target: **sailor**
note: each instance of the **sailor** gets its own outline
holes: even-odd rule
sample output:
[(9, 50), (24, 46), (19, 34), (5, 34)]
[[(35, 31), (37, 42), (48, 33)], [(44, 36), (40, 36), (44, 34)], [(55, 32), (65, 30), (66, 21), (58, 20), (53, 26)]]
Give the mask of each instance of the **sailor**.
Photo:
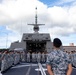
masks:
[(14, 62), (14, 51), (10, 51), (9, 53), (10, 59), (10, 66), (13, 66)]
[(11, 58), (9, 50), (6, 54), (6, 56), (4, 58), (5, 62), (4, 63), (4, 67), (2, 71), (4, 71), (8, 69), (8, 68), (12, 66), (12, 59)]
[(27, 55), (27, 62), (30, 62), (30, 52), (28, 52)]
[(48, 54), (48, 52), (44, 52), (45, 56), (45, 62), (46, 62)]
[(41, 55), (42, 59), (42, 62), (45, 62), (45, 55), (43, 51)]
[(20, 52), (17, 52), (17, 63), (20, 63)]
[(62, 45), (62, 43), (60, 39), (56, 38), (53, 40), (53, 44), (54, 50), (52, 52), (48, 54), (47, 59), (47, 70), (49, 74), (50, 75), (71, 75), (72, 71), (72, 67), (71, 62), (69, 58), (69, 55), (68, 54), (63, 52), (60, 48)]
[(76, 52), (74, 52), (73, 57), (73, 66), (76, 67)]
[(38, 52), (37, 57), (37, 62), (40, 62), (41, 60), (41, 54), (42, 53)]
[(4, 67), (5, 65), (5, 70), (8, 69), (11, 63), (11, 61), (10, 56), (8, 51), (5, 57), (5, 62), (6, 60)]
[(25, 52), (23, 52), (25, 51), (21, 52), (21, 61), (24, 62), (25, 60)]
[(14, 55), (14, 65), (18, 64), (20, 61), (20, 56), (19, 52), (15, 52)]
[(2, 52), (0, 52), (0, 71), (1, 69), (1, 60)]
[(69, 55), (71, 60), (72, 65), (73, 67), (73, 59), (74, 61), (73, 56), (73, 51), (71, 51)]
[(20, 62), (22, 62), (22, 52), (20, 52)]
[(32, 62), (35, 62), (35, 53), (33, 51), (32, 56)]
[(13, 65), (16, 65), (14, 64), (15, 62), (16, 53), (15, 55), (16, 52), (14, 50), (13, 55), (13, 61), (14, 59)]
[(25, 61), (25, 52), (23, 50), (23, 61)]
[(14, 65), (16, 65), (16, 59), (17, 55), (16, 54), (16, 50), (14, 53)]
[(10, 54), (10, 52), (8, 52), (5, 58), (6, 60), (6, 66), (5, 64), (6, 68), (7, 69), (12, 66), (12, 58)]
[(35, 54), (35, 62), (37, 62), (38, 55), (36, 51)]
[(12, 53), (10, 50), (7, 54), (7, 58), (5, 59), (7, 59), (7, 63), (9, 67), (13, 64), (13, 60)]
[(25, 59), (25, 62), (27, 62), (27, 52), (25, 52), (25, 57), (24, 55)]
[(5, 70), (7, 61), (6, 58), (7, 52), (9, 51), (4, 51), (4, 52), (1, 57), (2, 62), (1, 63), (1, 72), (3, 72)]

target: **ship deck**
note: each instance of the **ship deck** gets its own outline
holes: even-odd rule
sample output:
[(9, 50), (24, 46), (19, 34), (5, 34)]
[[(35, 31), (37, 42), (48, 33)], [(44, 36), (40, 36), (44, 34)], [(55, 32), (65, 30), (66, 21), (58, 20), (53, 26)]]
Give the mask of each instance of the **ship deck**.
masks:
[[(12, 67), (3, 73), (0, 73), (0, 75), (42, 75), (41, 71), (38, 64), (36, 63), (21, 63), (17, 65)], [(43, 69), (44, 70), (46, 74), (44, 75), (48, 75), (46, 67), (46, 64), (41, 64)], [(73, 70), (72, 75), (76, 75), (76, 68), (73, 68)]]

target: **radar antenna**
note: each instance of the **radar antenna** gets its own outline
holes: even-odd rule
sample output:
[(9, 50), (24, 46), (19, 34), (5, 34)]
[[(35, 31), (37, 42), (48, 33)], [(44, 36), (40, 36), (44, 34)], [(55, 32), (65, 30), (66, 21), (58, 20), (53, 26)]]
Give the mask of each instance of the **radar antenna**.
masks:
[(36, 12), (35, 19), (35, 24), (27, 24), (29, 25), (33, 25), (35, 27), (33, 29), (35, 33), (38, 33), (39, 29), (39, 27), (40, 25), (44, 25), (46, 24), (38, 24), (37, 21), (38, 23), (37, 18), (38, 18), (37, 15), (37, 7), (35, 8)]

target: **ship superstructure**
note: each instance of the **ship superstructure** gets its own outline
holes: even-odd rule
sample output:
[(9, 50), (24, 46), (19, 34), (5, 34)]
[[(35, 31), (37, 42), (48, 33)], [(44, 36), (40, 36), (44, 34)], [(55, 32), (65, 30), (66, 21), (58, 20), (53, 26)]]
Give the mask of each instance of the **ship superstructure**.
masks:
[(35, 24), (27, 24), (29, 25), (33, 25), (34, 26), (33, 31), (34, 29), (34, 33), (23, 33), (22, 39), (21, 42), (17, 41), (19, 42), (15, 42), (11, 43), (10, 50), (13, 50), (17, 48), (21, 48), (25, 50), (26, 51), (32, 50), (30, 51), (34, 52), (40, 52), (44, 51), (49, 52), (52, 50), (52, 44), (51, 39), (49, 33), (41, 33), (37, 32), (39, 31), (39, 26), (41, 25), (45, 25), (43, 24), (38, 24), (37, 18), (38, 20), (37, 13), (37, 6), (36, 8), (35, 20)]

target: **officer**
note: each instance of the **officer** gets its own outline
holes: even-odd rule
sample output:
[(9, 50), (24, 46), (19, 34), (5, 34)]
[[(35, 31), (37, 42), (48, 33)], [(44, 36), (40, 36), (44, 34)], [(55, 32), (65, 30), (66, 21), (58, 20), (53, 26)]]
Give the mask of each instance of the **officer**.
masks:
[(53, 40), (53, 44), (54, 50), (50, 53), (48, 54), (47, 59), (47, 70), (49, 74), (50, 75), (71, 75), (72, 71), (72, 68), (71, 61), (68, 54), (62, 51), (60, 48), (62, 45), (62, 43), (60, 39), (56, 38)]

